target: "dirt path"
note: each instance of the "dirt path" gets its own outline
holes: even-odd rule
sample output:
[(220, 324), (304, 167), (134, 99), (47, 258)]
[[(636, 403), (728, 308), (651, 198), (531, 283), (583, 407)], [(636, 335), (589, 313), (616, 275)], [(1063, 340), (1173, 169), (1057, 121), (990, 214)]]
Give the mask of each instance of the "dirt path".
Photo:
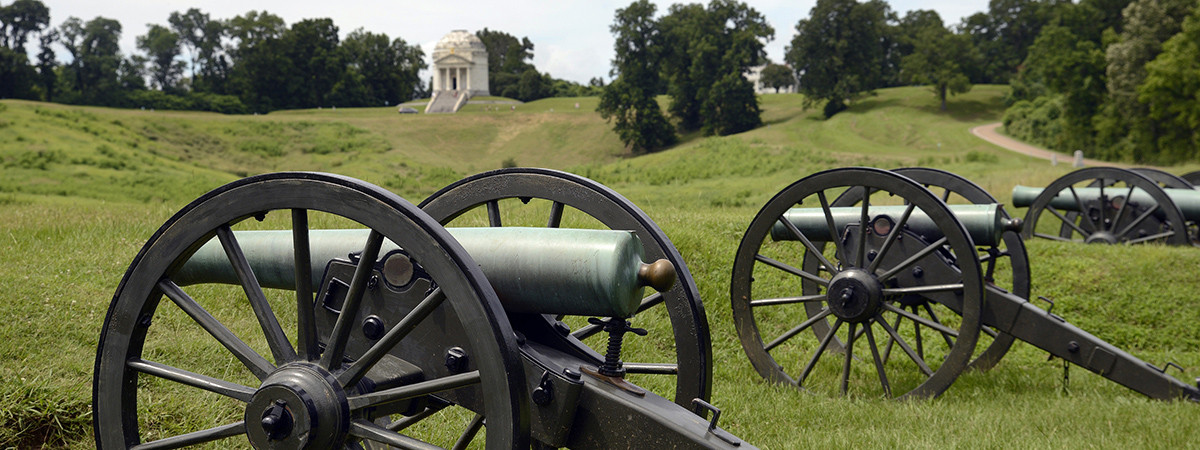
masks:
[[(977, 126), (970, 129), (971, 133), (989, 142), (1006, 149), (1019, 153), (1047, 160), (1057, 157), (1057, 161), (1062, 164), (1072, 164), (1074, 160), (1072, 156), (1044, 149), (1024, 143), (998, 133), (997, 129), (1003, 125), (1001, 122), (994, 123)], [(1084, 158), (1084, 166), (1102, 166), (1125, 167), (1129, 166), (1109, 162)]]

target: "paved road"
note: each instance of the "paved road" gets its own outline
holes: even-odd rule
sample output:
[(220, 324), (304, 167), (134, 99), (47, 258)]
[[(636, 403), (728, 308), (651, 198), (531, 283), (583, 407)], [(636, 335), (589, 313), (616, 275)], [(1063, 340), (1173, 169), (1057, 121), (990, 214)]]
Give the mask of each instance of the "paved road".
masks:
[[(1073, 164), (1073, 156), (1051, 151), (1024, 143), (998, 133), (997, 129), (1003, 125), (1000, 121), (971, 128), (971, 133), (989, 142), (1006, 149), (1023, 154), (1047, 160), (1057, 157), (1057, 161), (1062, 164)], [(1084, 166), (1103, 166), (1128, 167), (1124, 165), (1084, 158)]]

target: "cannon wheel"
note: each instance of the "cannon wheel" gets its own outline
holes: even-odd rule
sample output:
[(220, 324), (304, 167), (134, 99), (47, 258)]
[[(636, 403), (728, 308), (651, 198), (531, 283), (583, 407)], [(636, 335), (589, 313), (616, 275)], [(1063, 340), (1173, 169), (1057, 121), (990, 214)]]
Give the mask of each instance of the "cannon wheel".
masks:
[[(1157, 241), (1172, 245), (1186, 245), (1190, 243), (1186, 221), (1178, 207), (1169, 197), (1157, 181), (1135, 171), (1108, 167), (1091, 167), (1072, 172), (1054, 181), (1037, 196), (1027, 211), (1024, 232), (1026, 238), (1034, 236), (1061, 241), (1089, 243), (1121, 243), (1130, 244)], [(1075, 195), (1075, 186), (1086, 186), (1099, 187), (1103, 196), (1105, 189), (1111, 189), (1114, 195), (1127, 198), (1137, 190), (1143, 191), (1155, 201), (1156, 206), (1133, 217), (1133, 210), (1127, 209), (1124, 201), (1118, 207), (1107, 201), (1105, 207), (1097, 212), (1098, 216), (1064, 213), (1051, 206), (1050, 202), (1061, 193)], [(1058, 235), (1037, 232), (1038, 223), (1043, 217), (1047, 220), (1058, 220)], [(1149, 230), (1141, 227), (1155, 210), (1162, 214), (1161, 225), (1169, 228)], [(1082, 201), (1075, 196), (1078, 210), (1087, 210)]]
[(1164, 188), (1189, 189), (1195, 189), (1194, 184), (1185, 178), (1180, 176), (1169, 173), (1158, 169), (1141, 167), (1129, 169), (1146, 177), (1154, 181)]
[[(315, 173), (279, 173), (251, 177), (225, 185), (192, 202), (166, 222), (147, 242), (124, 275), (107, 313), (97, 351), (93, 389), (94, 426), (98, 449), (130, 448), (149, 438), (148, 448), (173, 448), (242, 435), (258, 448), (340, 447), (377, 443), (407, 448), (423, 443), (373, 422), (371, 410), (379, 400), (419, 399), (433, 393), (466, 388), (479, 394), (487, 424), (487, 448), (529, 448), (528, 402), (515, 336), (494, 293), (478, 266), (440, 225), (406, 200), (373, 185), (340, 176)], [(407, 315), (418, 324), (432, 318), (459, 321), (474, 333), (444, 339), (468, 346), (471, 357), (466, 373), (439, 377), (435, 369), (422, 368), (421, 379), (387, 391), (371, 392), (375, 374), (392, 372), (366, 360), (350, 361), (345, 351), (359, 302), (370, 281), (371, 270), (356, 271), (341, 309), (345, 313), (329, 336), (317, 335), (312, 284), (308, 271), (298, 271), (295, 300), (279, 300), (280, 291), (263, 292), (230, 228), (276, 226), (293, 230), (295, 248), (308, 249), (309, 221), (366, 227), (373, 231), (363, 254), (377, 253), (383, 238), (404, 247), (439, 286), (426, 294), (432, 313)], [(224, 245), (234, 267), (242, 267), (242, 288), (191, 285), (186, 292), (171, 280), (174, 270), (215, 235)], [(172, 422), (204, 423), (209, 417), (158, 417), (144, 411), (164, 397), (176, 400), (186, 415), (186, 406), (226, 402), (232, 410), (224, 425), (196, 425), (196, 431), (170, 429)], [(199, 356), (175, 356), (195, 346), (177, 333), (204, 335), (198, 339), (228, 351), (205, 351)], [(296, 251), (292, 267), (309, 267), (308, 251)], [(380, 350), (402, 348), (408, 341), (404, 332), (394, 345), (379, 344)], [(182, 365), (191, 358), (221, 362)]]
[(1193, 171), (1179, 176), (1193, 185), (1200, 185), (1200, 171)]
[[(846, 396), (853, 381), (856, 390), (889, 398), (933, 398), (946, 390), (969, 364), (978, 338), (983, 291), (983, 277), (976, 250), (963, 227), (939, 198), (908, 178), (884, 170), (867, 168), (844, 168), (817, 173), (793, 183), (770, 200), (753, 219), (738, 248), (732, 274), (731, 295), (734, 316), (740, 340), (755, 369), (769, 381), (789, 384), (808, 390), (837, 391)], [(821, 208), (828, 216), (831, 206), (827, 199), (848, 189), (869, 190), (869, 202), (862, 202), (862, 214), (869, 216), (872, 202), (901, 202), (929, 216), (945, 238), (928, 244), (911, 234), (897, 240), (898, 232), (870, 237), (885, 240), (875, 258), (864, 264), (868, 227), (848, 226), (845, 242), (836, 242), (833, 249), (821, 249), (794, 226), (790, 231), (804, 238), (798, 241), (780, 242), (767, 239), (770, 230), (791, 207)], [(910, 343), (912, 337), (893, 326), (899, 316), (914, 318), (897, 300), (917, 291), (951, 307), (958, 319), (935, 324), (947, 345), (936, 353), (919, 354)], [(938, 273), (952, 275), (943, 279), (931, 275), (918, 282), (913, 274), (920, 265), (931, 269), (940, 264), (946, 267)], [(815, 380), (817, 373), (838, 373), (840, 388), (828, 381)], [(906, 355), (887, 359), (884, 354), (895, 344)], [(912, 253), (891, 250), (901, 245), (921, 247)], [(823, 355), (840, 354), (839, 361), (821, 361)], [(842, 289), (848, 279), (860, 289)], [(903, 230), (903, 217), (891, 229)], [(830, 223), (829, 236), (840, 236)], [(851, 304), (866, 304), (866, 308), (856, 310)], [(852, 243), (857, 243), (858, 252), (849, 251)], [(858, 292), (874, 292), (861, 297)]]
[[(1029, 261), (1023, 240), (1017, 232), (1007, 231), (1002, 234), (1002, 245), (987, 247), (980, 246), (980, 258), (984, 265), (985, 282), (996, 283), (992, 276), (1001, 258), (1008, 258), (1007, 268), (1011, 271), (1011, 280), (1003, 286), (1010, 292), (1023, 298), (1030, 298), (1031, 287)], [(948, 203), (952, 201), (951, 194), (956, 195), (973, 204), (985, 204), (1000, 203), (991, 194), (976, 184), (956, 174), (939, 169), (912, 167), (896, 169), (893, 172), (906, 176), (938, 194), (939, 187), (942, 201)], [(984, 326), (980, 329), (991, 338), (992, 342), (969, 364), (968, 369), (984, 371), (991, 369), (1001, 360), (1016, 339), (1012, 335), (994, 330), (990, 327)], [(861, 199), (861, 190), (858, 194), (847, 206), (857, 204)], [(841, 206), (844, 194), (834, 201), (834, 206)], [(1010, 219), (1008, 213), (1001, 208), (1003, 219)]]
[[(500, 200), (516, 198), (527, 204), (533, 199), (548, 201), (550, 214), (545, 223), (547, 227), (558, 227), (562, 221), (565, 208), (569, 207), (595, 219), (611, 230), (633, 230), (644, 245), (644, 257), (649, 261), (665, 259), (673, 264), (677, 273), (677, 283), (665, 293), (648, 295), (637, 310), (639, 314), (651, 308), (665, 308), (674, 334), (675, 362), (624, 362), (628, 373), (664, 374), (675, 377), (674, 401), (690, 410), (697, 409), (691, 400), (697, 398), (708, 401), (711, 392), (712, 372), (711, 342), (705, 313), (697, 287), (682, 257), (657, 224), (635, 205), (616, 192), (587, 178), (560, 171), (532, 168), (511, 168), (482, 173), (460, 180), (432, 195), (420, 204), (421, 208), (445, 225), (467, 212), (481, 207), (487, 209), (489, 226), (501, 226)], [(573, 329), (572, 335), (602, 349), (606, 343), (601, 335), (592, 340), (587, 339), (600, 331), (595, 325)], [(588, 347), (587, 351), (597, 363), (604, 360), (601, 355)], [(546, 316), (546, 320), (557, 320), (551, 316)]]

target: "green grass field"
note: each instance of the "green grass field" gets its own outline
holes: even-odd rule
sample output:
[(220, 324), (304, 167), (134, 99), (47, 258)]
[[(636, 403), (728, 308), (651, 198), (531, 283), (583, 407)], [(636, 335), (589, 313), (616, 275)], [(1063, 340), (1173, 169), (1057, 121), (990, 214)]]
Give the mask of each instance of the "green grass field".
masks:
[[(759, 208), (784, 186), (813, 172), (843, 166), (931, 166), (962, 174), (1006, 202), (1014, 184), (1042, 186), (1072, 169), (1002, 150), (971, 135), (968, 128), (1001, 119), (1003, 86), (980, 86), (951, 100), (945, 113), (925, 88), (886, 89), (825, 122), (795, 95), (762, 96), (764, 127), (722, 139), (687, 136), (678, 147), (656, 154), (631, 158), (595, 110), (596, 98), (543, 100), (493, 112), (477, 104), (455, 115), (398, 115), (393, 108), (288, 111), (256, 116), (104, 109), (5, 100), (0, 106), (0, 288), (0, 448), (92, 448), (91, 384), (96, 342), (116, 284), (146, 239), (179, 208), (211, 189), (247, 175), (284, 170), (318, 170), (352, 176), (386, 187), (415, 203), (458, 178), (510, 164), (567, 170), (602, 182), (641, 206), (662, 228), (684, 255), (704, 298), (716, 359), (712, 402), (722, 409), (721, 426), (761, 448), (851, 447), (878, 448), (1193, 448), (1200, 440), (1200, 405), (1150, 400), (1077, 367), (1071, 370), (1069, 388), (1064, 389), (1061, 361), (1046, 361), (1046, 353), (1019, 342), (992, 372), (964, 374), (940, 399), (899, 403), (870, 398), (831, 398), (764, 383), (751, 367), (736, 337), (729, 301), (730, 266), (741, 235)], [(1175, 375), (1185, 381), (1200, 376), (1199, 252), (1195, 248), (1078, 246), (1030, 241), (1034, 294), (1054, 298), (1056, 314), (1155, 365), (1173, 361), (1188, 369)], [(211, 415), (210, 405), (175, 405), (180, 414)], [(1198, 166), (1166, 168), (1180, 174)]]

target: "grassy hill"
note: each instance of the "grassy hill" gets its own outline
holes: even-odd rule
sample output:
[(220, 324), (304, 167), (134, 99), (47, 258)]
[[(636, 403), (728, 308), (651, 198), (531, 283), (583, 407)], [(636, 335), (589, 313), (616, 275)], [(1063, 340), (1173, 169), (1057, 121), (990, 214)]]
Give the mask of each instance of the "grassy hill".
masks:
[[(510, 163), (569, 170), (602, 182), (635, 202), (659, 223), (685, 257), (706, 302), (716, 368), (713, 400), (723, 411), (721, 425), (762, 448), (837, 447), (1182, 447), (1200, 442), (1197, 405), (1151, 401), (1078, 368), (1071, 371), (1069, 392), (1063, 389), (1062, 366), (1028, 345), (1018, 344), (993, 372), (965, 374), (941, 399), (924, 402), (826, 398), (766, 384), (752, 370), (738, 342), (729, 309), (729, 271), (738, 241), (757, 209), (783, 187), (812, 172), (849, 165), (892, 167), (920, 165), (950, 169), (980, 184), (1005, 202), (1014, 184), (1043, 185), (1072, 169), (999, 149), (969, 134), (968, 128), (1001, 118), (1003, 86), (977, 86), (971, 93), (953, 98), (945, 113), (925, 88), (886, 89), (827, 121), (806, 110), (796, 95), (763, 95), (764, 127), (739, 135), (719, 138), (685, 136), (682, 145), (653, 155), (630, 157), (595, 110), (596, 98), (550, 99), (497, 110), (474, 104), (455, 115), (399, 115), (391, 108), (285, 111), (262, 116), (226, 116), (198, 113), (117, 110), (0, 100), (0, 261), (0, 343), (0, 435), (0, 447), (91, 447), (90, 387), (96, 340), (116, 283), (147, 237), (180, 207), (212, 188), (246, 175), (281, 170), (320, 170), (357, 177), (394, 190), (415, 203), (455, 179)], [(1057, 314), (1157, 365), (1172, 360), (1187, 368), (1181, 380), (1200, 375), (1200, 312), (1195, 303), (1200, 252), (1190, 248), (1072, 246), (1033, 240), (1030, 245), (1035, 295), (1054, 297)], [(1191, 167), (1168, 168), (1179, 174)]]

